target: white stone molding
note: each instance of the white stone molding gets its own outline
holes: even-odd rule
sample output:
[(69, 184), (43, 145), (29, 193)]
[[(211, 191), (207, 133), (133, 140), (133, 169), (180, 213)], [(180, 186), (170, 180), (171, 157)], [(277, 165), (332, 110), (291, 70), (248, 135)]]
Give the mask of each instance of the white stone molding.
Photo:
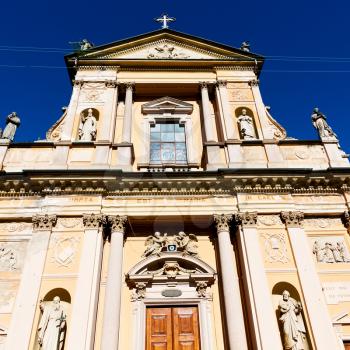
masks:
[(143, 132), (144, 152), (142, 164), (146, 165), (150, 165), (150, 138), (151, 126), (163, 120), (172, 120), (179, 123), (180, 125), (184, 125), (186, 142), (187, 160), (188, 165), (195, 164), (199, 158), (198, 151), (194, 148), (193, 133), (193, 127), (191, 115), (193, 111), (193, 105), (183, 101), (167, 96), (147, 103), (142, 106), (142, 112), (145, 116), (143, 120)]
[(107, 350), (118, 349), (120, 325), (121, 294), (122, 286), (123, 251), (123, 242), (125, 227), (127, 220), (126, 216), (118, 216), (108, 215), (107, 220), (111, 227), (110, 250), (107, 279), (105, 292), (104, 309), (102, 331), (101, 350)]
[(288, 212), (281, 212), (281, 217), (282, 221), (286, 224), (287, 227), (302, 227), (303, 222), (304, 218), (304, 213), (300, 211), (290, 211)]
[[(201, 347), (202, 350), (212, 350), (216, 349), (214, 340), (213, 327), (211, 323), (212, 305), (211, 295), (208, 291), (215, 280), (216, 276), (215, 270), (203, 261), (195, 257), (189, 256), (184, 256), (180, 253), (162, 253), (160, 257), (156, 256), (151, 256), (141, 261), (131, 268), (126, 275), (126, 281), (129, 287), (132, 289), (131, 298), (133, 306), (133, 331), (132, 350), (145, 350), (146, 310), (147, 306), (178, 306), (194, 305), (198, 306)], [(166, 296), (165, 291), (173, 293), (177, 292), (173, 297)], [(169, 267), (168, 274), (163, 269)]]
[(332, 323), (322, 290), (319, 277), (316, 270), (307, 236), (301, 225), (303, 218), (303, 212), (285, 212), (280, 214), (282, 219), (285, 223), (289, 236), (296, 264), (301, 285), (302, 292), (304, 296), (305, 302), (316, 347), (319, 350), (338, 349), (338, 341)]
[(21, 349), (29, 349), (30, 340), (37, 302), (39, 296), (40, 286), (51, 235), (52, 226), (56, 223), (57, 219), (55, 215), (37, 215), (33, 216), (33, 233), (27, 249), (26, 257), (24, 262), (21, 280), (12, 314), (8, 335), (5, 347), (6, 350)]
[(242, 299), (240, 291), (239, 278), (239, 273), (237, 268), (235, 252), (231, 243), (229, 228), (229, 223), (232, 219), (232, 215), (220, 214), (222, 215), (214, 215), (214, 220), (217, 226), (217, 230), (219, 254), (222, 278), (221, 277), (222, 283), (227, 329), (228, 339), (230, 349), (248, 350), (243, 311), (242, 304)]
[(56, 215), (50, 215), (46, 214), (42, 215), (38, 214), (32, 217), (33, 227), (34, 231), (51, 231), (54, 224), (55, 225), (57, 221), (57, 219)]
[[(263, 257), (259, 241), (260, 239), (257, 229), (257, 223), (258, 217), (257, 212), (245, 212), (243, 213), (238, 213), (234, 215), (235, 220), (237, 241), (246, 288), (247, 295), (249, 300), (250, 310), (249, 318), (250, 322), (251, 334), (256, 335), (253, 339), (253, 343), (254, 348), (259, 349), (280, 350), (282, 346), (279, 334), (278, 323), (277, 323), (271, 298), (271, 294), (268, 281), (266, 276)], [(268, 323), (269, 327), (265, 327)]]
[(94, 340), (100, 278), (102, 261), (103, 243), (103, 238), (101, 230), (101, 224), (106, 220), (101, 214), (84, 214), (83, 219), (85, 230), (83, 244), (81, 254), (79, 272), (73, 303), (72, 313), (70, 325), (70, 332), (67, 339), (67, 349), (93, 350), (94, 346)]

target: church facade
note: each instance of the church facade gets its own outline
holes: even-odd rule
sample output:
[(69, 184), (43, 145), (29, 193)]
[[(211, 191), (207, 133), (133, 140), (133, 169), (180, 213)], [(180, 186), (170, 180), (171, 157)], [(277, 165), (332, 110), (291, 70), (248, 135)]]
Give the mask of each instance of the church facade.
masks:
[(1, 181), (0, 186), (0, 348), (8, 350), (42, 349), (91, 350), (217, 350), (348, 349), (350, 345), (350, 186), (350, 164), (325, 116), (316, 108), (311, 116), (318, 135), (317, 140), (304, 141), (290, 138), (263, 103), (258, 80), (264, 61), (264, 57), (251, 53), (247, 44), (238, 49), (167, 29), (152, 32), (98, 47), (85, 44), (81, 50), (65, 57), (73, 88), (70, 101), (62, 116), (48, 131), (46, 140), (29, 143), (17, 143), (5, 138), (0, 140)]

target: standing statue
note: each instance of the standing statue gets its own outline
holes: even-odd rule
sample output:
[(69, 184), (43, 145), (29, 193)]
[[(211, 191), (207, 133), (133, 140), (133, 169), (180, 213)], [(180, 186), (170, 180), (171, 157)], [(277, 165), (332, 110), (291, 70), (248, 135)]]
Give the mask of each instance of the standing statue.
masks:
[(320, 138), (327, 138), (332, 137), (337, 138), (337, 135), (336, 135), (328, 124), (326, 120), (326, 116), (322, 113), (320, 112), (318, 108), (314, 108), (312, 116), (311, 115), (312, 122), (314, 126), (317, 130), (319, 134)]
[(256, 136), (254, 128), (253, 120), (248, 114), (247, 116), (247, 111), (246, 109), (242, 109), (242, 114), (238, 117), (238, 121), (242, 138), (246, 140), (249, 139), (256, 139)]
[(66, 325), (66, 313), (63, 306), (60, 302), (60, 298), (57, 296), (55, 296), (52, 302), (43, 303), (42, 301), (40, 304), (40, 309), (43, 313), (39, 324), (38, 331), (38, 342), (41, 350), (59, 350), (63, 349), (65, 335)]
[(94, 45), (86, 39), (83, 39), (80, 43), (79, 41), (80, 49), (81, 51), (85, 51), (91, 49)]
[(180, 249), (183, 250), (184, 255), (186, 255), (197, 256), (198, 254), (198, 243), (197, 245), (198, 240), (196, 236), (192, 234), (186, 235), (182, 230), (181, 233), (180, 231), (176, 237), (175, 235), (175, 241)]
[(282, 298), (279, 303), (278, 307), (281, 314), (279, 320), (281, 321), (283, 328), (283, 345), (285, 350), (301, 350), (305, 349), (306, 335), (306, 331), (302, 317), (302, 308), (301, 303), (290, 297), (290, 293), (286, 290), (282, 294)]
[(162, 237), (160, 232), (155, 232), (153, 236), (151, 236), (147, 237), (145, 244), (147, 246), (145, 251), (142, 256), (142, 257), (146, 257), (150, 255), (156, 255), (160, 256), (160, 254), (167, 241), (167, 234), (165, 233), (163, 237)]
[(242, 42), (240, 49), (243, 51), (248, 52), (250, 52), (250, 45), (249, 41), (246, 41)]
[(18, 127), (20, 126), (20, 119), (17, 114), (16, 112), (13, 112), (7, 116), (6, 122), (6, 126), (2, 134), (2, 139), (7, 139), (11, 141), (13, 141), (17, 128)]
[(79, 127), (79, 140), (84, 141), (92, 141), (96, 140), (97, 125), (97, 121), (94, 115), (93, 116), (93, 111), (90, 107), (88, 110), (88, 113), (85, 117), (84, 112), (81, 115), (81, 119)]

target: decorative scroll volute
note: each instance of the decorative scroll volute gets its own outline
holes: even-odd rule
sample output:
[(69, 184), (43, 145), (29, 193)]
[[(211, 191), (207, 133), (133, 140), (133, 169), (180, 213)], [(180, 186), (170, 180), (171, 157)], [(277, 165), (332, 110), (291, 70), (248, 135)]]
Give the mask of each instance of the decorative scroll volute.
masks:
[(294, 227), (302, 227), (302, 225), (304, 217), (304, 213), (300, 211), (291, 211), (287, 212), (281, 212), (281, 217), (282, 221), (287, 225), (285, 226)]
[(35, 231), (51, 231), (53, 226), (55, 225), (57, 221), (57, 216), (55, 215), (51, 215), (45, 214), (43, 215), (37, 214), (32, 217), (33, 227)]
[(256, 226), (257, 224), (257, 220), (258, 216), (257, 212), (245, 212), (243, 213), (238, 213), (234, 215), (234, 218), (237, 225), (246, 226)]
[(217, 231), (218, 232), (229, 231), (229, 224), (233, 217), (233, 215), (229, 214), (217, 214), (219, 215), (214, 215), (214, 222), (216, 223)]

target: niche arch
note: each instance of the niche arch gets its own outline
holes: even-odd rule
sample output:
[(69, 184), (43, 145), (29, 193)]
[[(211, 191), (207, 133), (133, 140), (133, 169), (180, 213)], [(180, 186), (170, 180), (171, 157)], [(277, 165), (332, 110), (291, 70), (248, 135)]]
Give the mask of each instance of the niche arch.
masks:
[(302, 320), (305, 327), (306, 333), (306, 339), (304, 343), (304, 350), (311, 350), (312, 348), (310, 338), (310, 331), (307, 326), (305, 313), (306, 313), (305, 305), (303, 301), (300, 297), (300, 295), (296, 287), (290, 283), (285, 281), (282, 281), (275, 284), (272, 290), (273, 302), (275, 313), (277, 320), (282, 343), (283, 345), (283, 327), (280, 321), (281, 314), (278, 306), (281, 299), (283, 291), (287, 290), (290, 294), (290, 298), (292, 298), (298, 302), (301, 302), (303, 308), (302, 315)]

